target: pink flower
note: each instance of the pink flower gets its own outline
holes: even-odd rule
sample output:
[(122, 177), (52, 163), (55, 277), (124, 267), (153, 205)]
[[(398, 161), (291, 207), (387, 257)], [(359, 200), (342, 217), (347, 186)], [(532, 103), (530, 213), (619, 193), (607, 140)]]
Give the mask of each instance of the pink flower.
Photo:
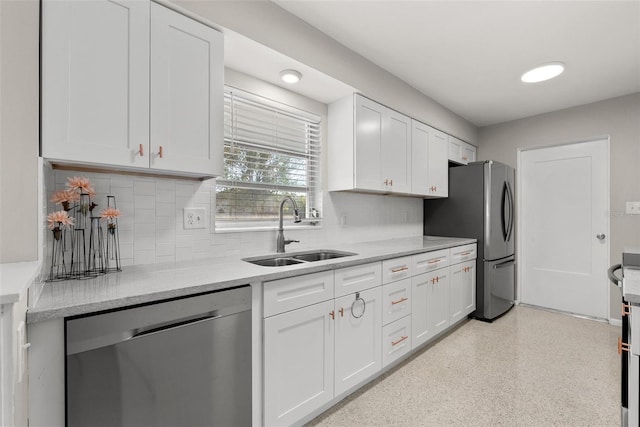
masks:
[(86, 193), (92, 197), (96, 194), (95, 190), (87, 177), (75, 177), (77, 176), (67, 178), (67, 187), (71, 190), (77, 190), (81, 193)]
[(117, 218), (121, 216), (121, 212), (117, 209), (108, 207), (108, 208), (103, 209), (100, 215), (101, 218), (108, 219), (112, 219)]
[(76, 191), (70, 190), (61, 190), (54, 193), (51, 198), (50, 201), (55, 204), (60, 204), (79, 201), (80, 197)]
[(73, 225), (74, 219), (68, 216), (67, 211), (62, 210), (51, 213), (47, 216), (48, 228), (53, 230), (53, 229), (61, 227), (67, 227)]

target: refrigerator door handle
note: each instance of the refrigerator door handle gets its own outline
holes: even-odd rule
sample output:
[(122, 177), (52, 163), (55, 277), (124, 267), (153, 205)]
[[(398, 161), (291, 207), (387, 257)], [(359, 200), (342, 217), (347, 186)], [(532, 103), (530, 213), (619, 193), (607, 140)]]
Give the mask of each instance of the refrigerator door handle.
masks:
[(509, 219), (508, 230), (506, 238), (506, 241), (510, 241), (513, 233), (515, 218), (514, 196), (510, 184), (506, 182), (507, 193), (509, 201), (508, 200), (509, 206)]
[(496, 269), (508, 267), (514, 265), (515, 265), (516, 262), (515, 259), (511, 259), (513, 260), (506, 261), (502, 263), (493, 265), (493, 269)]
[(508, 218), (509, 212), (504, 211), (509, 209), (508, 190), (507, 182), (505, 181), (503, 185), (501, 203), (501, 222), (503, 239), (506, 243), (508, 240)]

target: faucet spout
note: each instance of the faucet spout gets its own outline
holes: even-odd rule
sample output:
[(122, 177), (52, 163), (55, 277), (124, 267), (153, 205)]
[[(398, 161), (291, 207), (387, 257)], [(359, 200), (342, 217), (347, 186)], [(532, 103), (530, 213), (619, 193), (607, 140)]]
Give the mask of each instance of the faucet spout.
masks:
[(301, 222), (297, 205), (294, 199), (288, 196), (286, 196), (282, 201), (280, 205), (279, 212), (279, 224), (277, 238), (277, 253), (285, 253), (285, 245), (299, 241), (293, 240), (286, 240), (284, 236), (283, 227), (283, 210), (284, 204), (289, 200), (293, 206), (294, 210), (294, 223), (298, 223)]

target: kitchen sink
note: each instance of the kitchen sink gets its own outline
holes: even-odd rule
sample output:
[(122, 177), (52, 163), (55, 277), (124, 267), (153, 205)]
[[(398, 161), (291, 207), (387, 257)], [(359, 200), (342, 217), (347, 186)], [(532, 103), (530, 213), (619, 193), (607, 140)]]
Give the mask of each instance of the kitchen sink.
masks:
[(271, 258), (255, 259), (245, 259), (245, 261), (258, 265), (263, 266), (275, 267), (279, 266), (283, 266), (299, 264), (305, 262), (296, 259), (285, 257), (269, 257)]
[(256, 265), (274, 267), (281, 266), (294, 265), (304, 263), (320, 261), (333, 259), (356, 255), (355, 253), (330, 250), (320, 250), (316, 251), (310, 251), (287, 254), (279, 254), (260, 257), (246, 258), (242, 260)]

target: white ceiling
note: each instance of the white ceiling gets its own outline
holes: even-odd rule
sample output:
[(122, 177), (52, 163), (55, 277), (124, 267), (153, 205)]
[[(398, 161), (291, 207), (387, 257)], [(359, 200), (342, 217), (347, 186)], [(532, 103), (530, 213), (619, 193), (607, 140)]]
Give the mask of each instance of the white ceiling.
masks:
[[(329, 1), (274, 0), (278, 5), (406, 82), (421, 92), (478, 126), (483, 126), (593, 102), (640, 91), (640, 0), (622, 1), (529, 1), (511, 0), (495, 1), (345, 0)], [(521, 83), (519, 77), (529, 68), (551, 61), (563, 61), (566, 65), (565, 73), (556, 79), (535, 85)], [(318, 87), (308, 87), (305, 94), (327, 103), (333, 95), (325, 93), (331, 85), (326, 81)], [(275, 71), (281, 70), (288, 58), (271, 51), (266, 54)], [(249, 64), (233, 66), (233, 57), (226, 60), (228, 66), (256, 75), (256, 61), (250, 69)], [(334, 80), (338, 85), (336, 93), (347, 89)], [(307, 85), (314, 86), (313, 79), (308, 79)]]

